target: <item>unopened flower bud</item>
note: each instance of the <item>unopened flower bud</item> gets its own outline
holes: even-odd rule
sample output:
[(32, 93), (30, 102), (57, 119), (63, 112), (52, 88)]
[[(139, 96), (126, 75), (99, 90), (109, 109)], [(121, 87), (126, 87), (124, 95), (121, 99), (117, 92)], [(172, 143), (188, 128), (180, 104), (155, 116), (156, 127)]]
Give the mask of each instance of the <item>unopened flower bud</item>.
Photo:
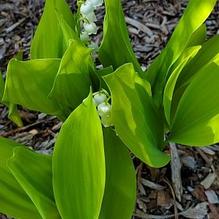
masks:
[(96, 34), (97, 32), (97, 27), (95, 23), (84, 23), (84, 27), (85, 31), (89, 34), (87, 35)]

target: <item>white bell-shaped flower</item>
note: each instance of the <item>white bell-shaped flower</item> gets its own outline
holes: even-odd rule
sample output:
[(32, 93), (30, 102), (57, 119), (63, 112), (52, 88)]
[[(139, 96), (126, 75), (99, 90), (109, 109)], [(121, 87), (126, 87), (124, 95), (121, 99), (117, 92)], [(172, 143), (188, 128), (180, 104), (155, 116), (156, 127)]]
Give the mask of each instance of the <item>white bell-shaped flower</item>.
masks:
[(107, 98), (106, 94), (103, 93), (103, 92), (99, 92), (95, 94), (93, 98), (96, 105), (97, 106), (103, 103), (107, 100)]
[(101, 121), (104, 126), (104, 127), (108, 127), (112, 126), (112, 121), (111, 110), (112, 108), (110, 104), (105, 102), (104, 102), (100, 104), (99, 104), (97, 108), (98, 109), (98, 113), (101, 118)]
[(93, 42), (91, 42), (88, 46), (88, 48), (90, 48), (94, 51), (98, 51), (99, 47), (97, 43)]
[(94, 11), (94, 7), (92, 2), (88, 1), (84, 3), (83, 3), (80, 8), (80, 13), (84, 16), (85, 16), (93, 12)]
[(81, 31), (80, 38), (83, 42), (85, 42), (89, 41), (89, 36), (87, 32), (86, 31), (83, 31), (82, 33)]
[(96, 21), (97, 21), (96, 16), (94, 12), (92, 12), (83, 16), (90, 22), (88, 23), (92, 23)]
[(98, 112), (100, 116), (104, 116), (105, 115), (106, 116), (110, 114), (111, 114), (111, 105), (108, 103), (104, 102), (100, 104), (99, 104), (97, 108), (98, 110)]
[(89, 2), (94, 6), (92, 7), (96, 7), (94, 8), (101, 6), (103, 4), (103, 0), (87, 0), (87, 2)]
[(84, 30), (89, 34), (87, 35), (96, 34), (97, 32), (97, 27), (95, 23), (84, 23), (83, 26), (84, 26)]

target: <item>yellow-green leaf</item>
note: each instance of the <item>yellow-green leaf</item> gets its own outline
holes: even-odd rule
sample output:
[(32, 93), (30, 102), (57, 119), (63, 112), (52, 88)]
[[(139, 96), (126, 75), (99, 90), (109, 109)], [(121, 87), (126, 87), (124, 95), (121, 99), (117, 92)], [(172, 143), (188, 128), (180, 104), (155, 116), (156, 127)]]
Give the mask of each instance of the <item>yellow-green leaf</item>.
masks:
[(91, 55), (91, 49), (85, 47), (78, 41), (72, 40), (61, 61), (59, 69), (57, 74), (55, 80), (53, 87), (49, 96), (56, 102), (57, 102), (60, 108), (64, 113), (66, 117), (82, 102), (82, 100), (86, 98), (89, 92), (90, 86), (91, 84), (90, 75), (93, 70), (93, 61)]
[(181, 98), (174, 118), (172, 123), (170, 140), (181, 144), (197, 146), (203, 146), (219, 142), (219, 93), (218, 89), (219, 79), (219, 57), (198, 72), (189, 85)]
[(171, 117), (171, 111), (173, 103), (172, 101), (177, 80), (180, 75), (180, 74), (185, 66), (197, 53), (200, 50), (201, 46), (194, 46), (196, 47), (187, 48), (181, 56), (176, 62), (176, 64), (174, 64), (175, 68), (169, 78), (166, 85), (164, 90), (163, 101), (164, 111), (165, 115), (168, 125), (170, 125)]
[[(66, 45), (65, 38), (63, 34), (63, 29), (62, 24), (66, 25), (68, 25), (76, 33), (76, 17), (72, 13), (70, 9), (65, 0), (46, 0), (44, 11), (38, 26), (31, 44), (31, 59), (50, 58), (61, 58), (64, 53), (66, 49)], [(63, 17), (65, 24), (60, 21), (59, 17)]]
[[(23, 146), (12, 141), (4, 138), (0, 137), (0, 191), (0, 212), (6, 214), (15, 218), (24, 219), (42, 219), (35, 206), (24, 190), (22, 188), (11, 173), (7, 165), (8, 161), (13, 154), (13, 152), (14, 148), (19, 147), (23, 147)], [(29, 164), (24, 164), (27, 165)]]
[(91, 92), (87, 99), (85, 99), (81, 105), (75, 109), (69, 117), (64, 123), (59, 134), (55, 147), (53, 158), (53, 184), (56, 203), (62, 218), (67, 219), (79, 218), (82, 219), (97, 219), (100, 213), (102, 201), (104, 193), (105, 181), (105, 162), (103, 138), (101, 123), (93, 101)]
[(190, 0), (188, 5), (183, 15), (166, 47), (162, 52), (155, 60), (146, 72), (145, 77), (148, 81), (149, 80), (152, 86), (153, 95), (157, 105), (161, 105), (163, 90), (167, 79), (166, 77), (168, 74), (170, 68), (179, 57), (182, 53), (190, 44), (192, 38), (197, 34), (196, 30), (197, 31), (205, 21), (213, 9), (216, 2), (216, 0), (204, 0), (200, 1), (194, 0)]
[(106, 184), (103, 201), (102, 205), (101, 212), (99, 219), (130, 219), (133, 214), (136, 201), (136, 178), (134, 165), (127, 148), (116, 135), (114, 131), (109, 128), (104, 129), (104, 143), (106, 163)]
[(133, 153), (144, 162), (153, 167), (160, 167), (166, 165), (170, 160), (169, 156), (160, 150), (164, 140), (164, 131), (163, 122), (153, 104), (149, 93), (150, 89), (148, 82), (141, 79), (136, 73), (132, 64), (125, 64), (116, 70), (115, 72), (104, 77), (105, 80), (110, 89), (112, 97), (112, 122), (115, 126), (117, 134)]
[(34, 152), (22, 147), (14, 149), (13, 157), (9, 161), (9, 167), (12, 173), (16, 179), (29, 196), (37, 208), (39, 212), (43, 219), (61, 219), (56, 206), (54, 199), (52, 183), (52, 160), (51, 156), (41, 154)]
[(120, 66), (126, 63), (133, 63), (136, 71), (140, 73), (143, 72), (139, 64), (133, 51), (132, 46), (130, 42), (128, 33), (120, 0), (105, 0), (105, 9), (106, 9), (104, 21), (104, 33), (102, 42), (99, 51), (99, 56), (102, 63), (105, 67), (111, 66), (112, 65), (115, 69)]
[(5, 90), (3, 98), (3, 102), (14, 104), (18, 104), (23, 106), (29, 109), (43, 112), (48, 114), (55, 115), (61, 117), (61, 113), (57, 103), (50, 99), (48, 96), (53, 85), (54, 80), (59, 68), (60, 60), (58, 59), (44, 59), (25, 61), (20, 61), (13, 59), (9, 62), (7, 73)]
[(206, 41), (203, 45), (202, 43), (202, 47), (197, 54), (185, 67), (180, 75), (176, 85), (176, 89), (183, 88), (181, 87), (186, 87), (189, 83), (191, 78), (202, 68), (207, 64), (212, 61), (219, 52), (219, 36), (217, 35)]
[[(14, 104), (8, 103), (4, 103), (8, 108), (9, 111), (8, 114), (9, 119), (15, 123), (18, 127), (22, 127), (23, 125), (23, 123), (19, 114), (17, 110), (17, 106)], [(2, 101), (3, 95), (4, 93), (5, 85), (1, 72), (0, 73), (0, 104)]]

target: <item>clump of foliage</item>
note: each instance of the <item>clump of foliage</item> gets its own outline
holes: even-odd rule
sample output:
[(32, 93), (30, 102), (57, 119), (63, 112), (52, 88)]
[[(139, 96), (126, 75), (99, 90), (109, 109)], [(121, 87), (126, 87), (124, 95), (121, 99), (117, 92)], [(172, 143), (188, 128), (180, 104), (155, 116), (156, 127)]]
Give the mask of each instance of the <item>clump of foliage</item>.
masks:
[[(89, 36), (97, 32), (94, 10), (103, 2), (96, 0), (78, 1), (78, 11), (72, 14), (64, 0), (46, 0), (44, 11), (31, 45), (30, 60), (21, 61), (18, 57), (11, 60), (8, 65), (6, 81), (0, 80), (1, 99), (11, 110), (11, 119), (21, 125), (21, 121), (16, 110), (17, 104), (30, 109), (56, 116), (64, 122), (55, 144), (53, 155), (43, 155), (30, 150), (25, 147), (5, 138), (0, 138), (0, 211), (16, 218), (25, 219), (53, 219), (57, 218), (70, 219), (130, 219), (134, 210), (136, 195), (136, 180), (134, 167), (130, 152), (149, 166), (158, 168), (166, 165), (170, 160), (168, 153), (168, 144), (172, 142), (192, 146), (203, 146), (219, 142), (219, 36), (206, 40), (206, 28), (204, 23), (214, 7), (216, 0), (191, 0), (166, 47), (147, 70), (143, 71), (135, 56), (130, 43), (120, 0), (105, 0), (105, 13), (103, 38), (100, 47), (94, 46)], [(95, 49), (103, 68), (97, 70), (92, 54)]]

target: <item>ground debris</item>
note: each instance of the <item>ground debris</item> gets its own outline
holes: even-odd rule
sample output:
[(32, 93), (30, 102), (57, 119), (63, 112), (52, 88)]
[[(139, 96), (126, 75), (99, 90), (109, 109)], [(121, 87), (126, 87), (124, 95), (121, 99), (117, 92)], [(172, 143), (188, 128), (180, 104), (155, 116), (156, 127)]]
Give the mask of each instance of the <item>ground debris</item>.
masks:
[[(139, 173), (138, 188), (138, 194), (135, 213), (132, 219), (148, 218), (154, 219), (177, 218), (202, 218), (208, 215), (208, 218), (216, 219), (219, 218), (217, 197), (219, 193), (219, 145), (202, 149), (187, 148), (183, 146), (177, 145), (177, 152), (180, 158), (177, 162), (181, 162), (181, 168), (178, 164), (178, 174), (176, 169), (173, 171), (182, 182), (171, 182), (172, 169), (171, 164), (161, 169), (153, 169), (143, 164)], [(188, 2), (187, 0), (131, 0), (133, 1), (123, 0), (123, 6), (134, 50), (139, 60), (146, 69), (165, 45)], [(30, 43), (36, 25), (42, 12), (44, 0), (0, 0), (0, 71), (5, 74), (8, 61), (20, 50), (24, 50), (24, 59), (28, 58)], [(53, 117), (25, 110), (19, 107), (19, 111), (24, 122), (24, 127), (18, 128), (11, 122), (7, 118), (7, 109), (2, 105), (0, 105), (0, 136), (5, 136), (26, 144), (41, 153), (51, 153), (58, 133), (62, 124), (59, 120)], [(215, 9), (215, 11), (208, 20), (207, 24), (208, 28), (207, 34), (210, 36), (218, 32), (219, 26), (218, 4)], [(95, 38), (95, 42), (100, 42), (102, 37), (102, 23), (104, 12), (103, 8), (99, 8), (97, 16), (99, 29), (98, 34)], [(178, 189), (175, 189), (178, 198), (182, 202), (177, 202), (172, 191), (174, 184), (178, 184)], [(69, 0), (73, 9), (75, 0)], [(2, 215), (0, 219), (7, 219), (7, 217)], [(138, 165), (139, 160), (135, 160)], [(176, 211), (176, 206), (179, 212)], [(214, 165), (215, 169), (211, 167)]]

